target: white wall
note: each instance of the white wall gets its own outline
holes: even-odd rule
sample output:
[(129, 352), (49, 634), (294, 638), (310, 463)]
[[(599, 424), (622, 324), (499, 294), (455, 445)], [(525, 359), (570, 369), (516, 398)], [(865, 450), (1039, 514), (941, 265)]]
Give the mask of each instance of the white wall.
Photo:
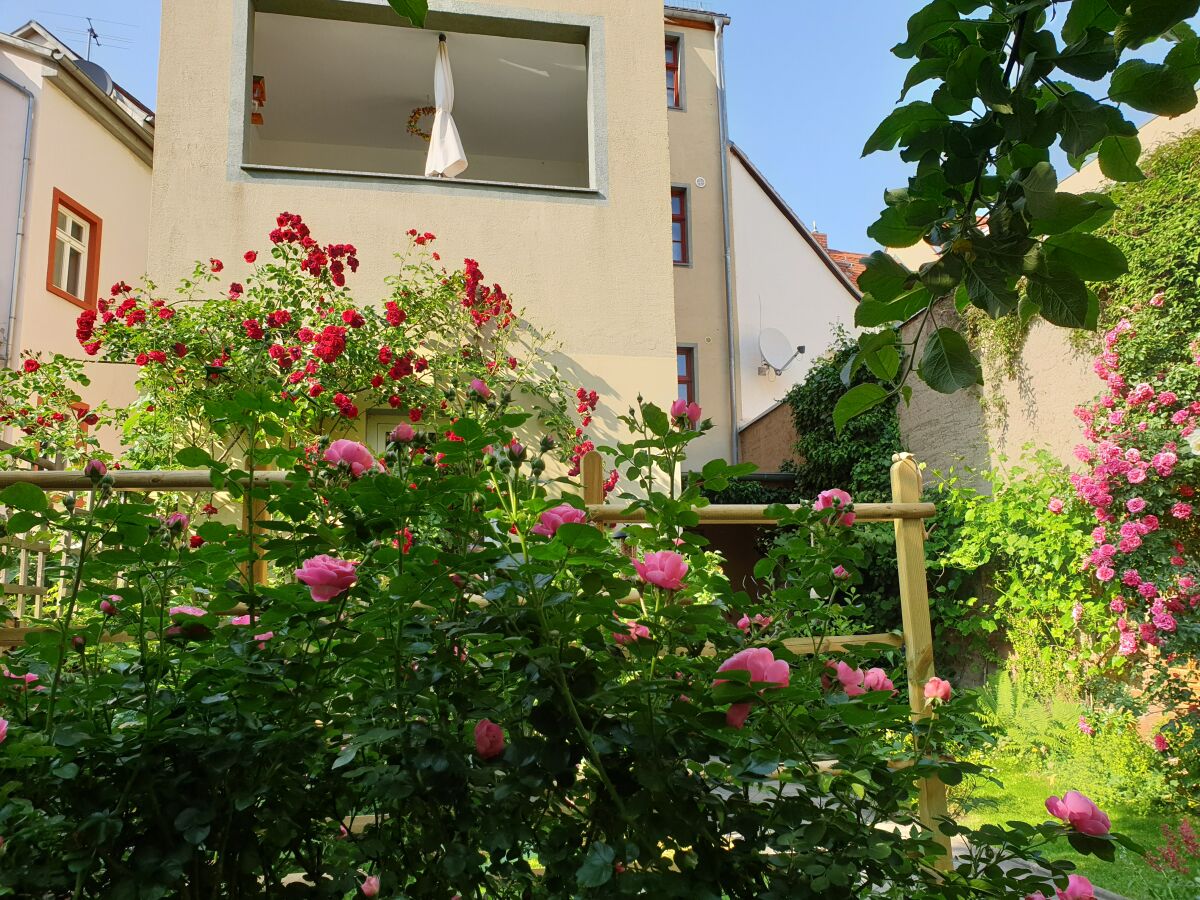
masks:
[[(831, 346), (838, 323), (853, 332), (855, 301), (845, 286), (756, 181), (736, 155), (731, 153), (732, 217), (735, 254), (736, 319), (738, 334), (739, 425), (743, 425), (772, 407), (796, 383), (802, 382), (811, 365)], [(782, 330), (793, 346), (804, 345), (806, 349), (780, 376), (760, 376), (757, 371), (762, 360), (758, 337), (766, 327)]]

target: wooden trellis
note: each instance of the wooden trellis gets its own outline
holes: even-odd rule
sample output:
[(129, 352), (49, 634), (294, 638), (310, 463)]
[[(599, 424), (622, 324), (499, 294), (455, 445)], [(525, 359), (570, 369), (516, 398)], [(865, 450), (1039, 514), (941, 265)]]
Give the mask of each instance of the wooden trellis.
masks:
[[(912, 720), (916, 723), (932, 714), (924, 698), (924, 686), (935, 673), (925, 561), (925, 521), (934, 515), (935, 505), (921, 501), (922, 488), (920, 469), (911, 454), (895, 454), (891, 468), (892, 502), (854, 504), (855, 524), (893, 522), (897, 551), (902, 634), (831, 635), (823, 638), (792, 638), (782, 641), (789, 651), (799, 654), (839, 651), (850, 647), (889, 646), (904, 649)], [(202, 492), (214, 491), (207, 470), (163, 471), (116, 470), (110, 473), (115, 490)], [(599, 453), (591, 452), (582, 459), (583, 492), (591, 520), (599, 524), (635, 523), (644, 520), (644, 512), (604, 503), (603, 466)], [(919, 779), (918, 814), (923, 825), (929, 829), (946, 851), (939, 865), (950, 866), (950, 841), (937, 827), (937, 822), (948, 816), (945, 785), (935, 777)], [(93, 482), (80, 472), (60, 471), (0, 471), (0, 489), (17, 482), (31, 483), (47, 491), (93, 491)], [(775, 521), (765, 515), (766, 505), (710, 505), (697, 510), (701, 525), (774, 525)], [(7, 538), (8, 543), (21, 549), (21, 566), (27, 566), (27, 554), (42, 552), (40, 566), (44, 566), (44, 543)], [(30, 628), (0, 628), (0, 650), (20, 643)], [(252, 478), (255, 486), (283, 482), (289, 473), (279, 471), (257, 471)], [(23, 618), (27, 596), (40, 597), (37, 593), (23, 594), (5, 589), (5, 593), (18, 593), (18, 617)], [(266, 574), (256, 565), (255, 578), (261, 580)], [(38, 602), (34, 616), (42, 611)]]
[[(928, 588), (926, 579), (925, 532), (924, 521), (935, 514), (934, 504), (921, 501), (922, 483), (920, 468), (910, 453), (895, 453), (890, 471), (892, 502), (854, 504), (855, 525), (892, 521), (895, 533), (902, 628), (902, 634), (837, 635), (820, 638), (789, 638), (782, 642), (793, 653), (835, 652), (850, 647), (888, 645), (904, 649), (911, 716), (915, 723), (932, 714), (924, 695), (924, 686), (935, 674)], [(593, 452), (584, 456), (581, 469), (590, 519), (600, 524), (634, 523), (645, 520), (644, 510), (631, 510), (605, 504), (603, 463), (599, 453)], [(939, 863), (947, 869), (951, 862), (950, 839), (937, 828), (937, 821), (948, 816), (945, 784), (935, 777), (919, 779), (918, 816), (946, 851)], [(696, 510), (701, 525), (736, 525), (773, 526), (775, 521), (766, 515), (767, 506), (748, 504), (711, 505)]]

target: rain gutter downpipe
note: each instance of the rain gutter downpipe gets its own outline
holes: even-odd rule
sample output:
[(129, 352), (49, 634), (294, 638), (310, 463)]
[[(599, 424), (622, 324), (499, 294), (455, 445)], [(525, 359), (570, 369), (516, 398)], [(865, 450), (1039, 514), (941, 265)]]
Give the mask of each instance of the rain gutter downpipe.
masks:
[(25, 95), (27, 108), (21, 169), (17, 199), (17, 218), (11, 283), (3, 316), (0, 321), (7, 323), (3, 346), (3, 363), (11, 368), (17, 311), (17, 296), (21, 271), (21, 255), (25, 225), (26, 198), (29, 170), (31, 162), (31, 144), (35, 99), (32, 91), (1, 72), (0, 80)]
[(717, 16), (715, 20), (715, 46), (719, 127), (720, 137), (720, 163), (724, 236), (724, 257), (728, 344), (730, 356), (729, 391), (731, 435), (730, 461), (735, 464), (740, 460), (737, 400), (737, 382), (739, 374), (738, 350), (735, 323), (731, 218), (731, 203), (729, 177), (729, 144), (723, 31), (726, 20)]

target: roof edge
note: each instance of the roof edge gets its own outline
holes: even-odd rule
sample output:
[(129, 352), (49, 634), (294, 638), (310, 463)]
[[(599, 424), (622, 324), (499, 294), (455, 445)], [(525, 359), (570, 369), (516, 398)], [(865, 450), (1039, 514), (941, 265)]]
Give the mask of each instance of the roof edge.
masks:
[(724, 25), (731, 24), (731, 19), (727, 14), (710, 12), (664, 5), (664, 11), (667, 16), (673, 18), (704, 22), (720, 22)]
[(856, 303), (862, 299), (862, 293), (854, 283), (813, 236), (808, 228), (740, 147), (731, 141), (728, 149), (742, 164), (753, 179), (772, 201), (777, 208), (793, 226), (848, 292)]

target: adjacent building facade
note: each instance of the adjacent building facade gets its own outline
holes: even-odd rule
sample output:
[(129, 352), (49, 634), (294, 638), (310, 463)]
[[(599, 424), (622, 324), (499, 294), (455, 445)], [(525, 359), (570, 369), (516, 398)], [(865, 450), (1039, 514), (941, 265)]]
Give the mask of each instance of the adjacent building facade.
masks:
[[(139, 276), (145, 270), (149, 227), (153, 134), (152, 113), (38, 24), (31, 22), (10, 34), (0, 34), (0, 360), (7, 366), (19, 366), (21, 350), (79, 355), (74, 322), (81, 308), (94, 308), (98, 294), (115, 280)], [(89, 365), (92, 382), (83, 398), (93, 404), (103, 400), (122, 405), (134, 400), (133, 374), (122, 366)]]

